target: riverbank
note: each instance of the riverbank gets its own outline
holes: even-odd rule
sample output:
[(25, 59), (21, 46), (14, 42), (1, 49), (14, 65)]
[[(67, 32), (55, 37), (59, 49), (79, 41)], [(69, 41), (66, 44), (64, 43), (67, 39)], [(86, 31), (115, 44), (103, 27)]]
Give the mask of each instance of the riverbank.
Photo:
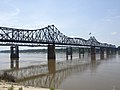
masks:
[[(14, 83), (6, 82), (2, 81), (1, 83), (0, 81), (0, 90), (49, 90), (51, 89), (45, 88), (39, 88), (28, 86), (22, 86)], [(54, 89), (57, 90), (62, 90), (60, 89)], [(13, 88), (14, 89), (12, 89), (12, 88)], [(52, 90), (53, 90), (53, 89), (52, 88)]]

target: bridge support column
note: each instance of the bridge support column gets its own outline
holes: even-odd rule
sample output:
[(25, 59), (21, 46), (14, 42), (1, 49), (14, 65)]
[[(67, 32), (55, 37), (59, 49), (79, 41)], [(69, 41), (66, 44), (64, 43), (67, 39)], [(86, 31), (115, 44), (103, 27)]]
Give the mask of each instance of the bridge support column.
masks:
[(81, 55), (82, 53), (84, 58), (84, 48), (79, 48), (79, 58), (81, 58)]
[(111, 53), (113, 56), (114, 52), (114, 48), (111, 48)]
[(79, 58), (81, 58), (81, 48), (79, 48)]
[(13, 69), (15, 68), (16, 69), (20, 68), (19, 67), (19, 58), (11, 58), (11, 63), (10, 68)]
[(18, 46), (11, 46), (11, 53), (10, 58), (19, 58), (19, 50)]
[(91, 46), (91, 61), (95, 61), (96, 59), (96, 53), (95, 46)]
[(91, 52), (91, 48), (87, 48), (87, 50), (88, 56), (89, 56)]
[(83, 49), (85, 48), (82, 48), (82, 53), (84, 58), (84, 56), (85, 50)]
[(116, 54), (116, 48), (110, 48), (112, 49), (111, 53), (114, 54)]
[(110, 48), (106, 48), (106, 56), (109, 57), (110, 53)]
[(49, 45), (48, 46), (48, 61), (51, 60), (56, 60), (55, 51), (55, 45), (53, 44)]
[[(48, 68), (49, 74), (53, 75), (52, 76), (52, 77), (53, 78), (48, 81), (51, 82), (49, 81), (53, 79), (54, 82), (55, 76), (56, 65), (54, 64), (56, 64), (56, 60), (55, 49), (55, 44), (48, 44), (48, 56), (47, 54), (48, 62)], [(53, 86), (51, 85), (53, 84), (49, 83), (49, 87)], [(50, 78), (49, 76), (48, 78)]]
[(112, 48), (110, 48), (110, 56), (112, 53)]
[(104, 59), (104, 48), (102, 47), (100, 47), (100, 58), (101, 60)]
[(72, 47), (67, 47), (66, 50), (66, 57), (67, 61), (68, 59), (69, 54), (72, 61)]
[(115, 48), (113, 48), (114, 51), (113, 51), (115, 55), (117, 53), (117, 49)]

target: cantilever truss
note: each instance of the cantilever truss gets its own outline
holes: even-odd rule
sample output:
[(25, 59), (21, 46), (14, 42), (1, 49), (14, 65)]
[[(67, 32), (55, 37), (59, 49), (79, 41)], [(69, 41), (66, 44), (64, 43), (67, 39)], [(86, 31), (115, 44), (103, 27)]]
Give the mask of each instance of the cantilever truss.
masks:
[(115, 45), (113, 45), (105, 43), (101, 43), (96, 40), (95, 37), (90, 37), (90, 39), (86, 40), (82, 38), (72, 38), (67, 36), (62, 33), (53, 25), (50, 25), (44, 28), (34, 30), (30, 30), (18, 29), (3, 27), (0, 27), (0, 41), (2, 44), (0, 45), (14, 45), (12, 44), (23, 45), (23, 46), (26, 45), (28, 46), (33, 45), (50, 44), (61, 45), (67, 45), (82, 46), (89, 46), (104, 47), (110, 47), (115, 48)]

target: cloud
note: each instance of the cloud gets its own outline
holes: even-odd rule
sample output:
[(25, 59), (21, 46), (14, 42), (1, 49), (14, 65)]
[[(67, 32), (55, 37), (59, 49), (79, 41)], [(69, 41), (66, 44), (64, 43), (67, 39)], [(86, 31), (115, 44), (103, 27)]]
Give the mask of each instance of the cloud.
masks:
[(115, 20), (120, 19), (120, 15), (116, 15), (118, 16), (114, 16), (107, 18), (101, 20), (109, 22)]
[(111, 35), (116, 35), (118, 33), (116, 32), (111, 32)]
[(11, 14), (11, 16), (16, 16), (20, 13), (20, 9), (18, 8), (16, 8), (14, 13), (13, 11)]
[(7, 25), (12, 24), (15, 20), (16, 22), (16, 19), (20, 12), (20, 10), (21, 9), (17, 8), (15, 10), (10, 12), (0, 13), (0, 25)]

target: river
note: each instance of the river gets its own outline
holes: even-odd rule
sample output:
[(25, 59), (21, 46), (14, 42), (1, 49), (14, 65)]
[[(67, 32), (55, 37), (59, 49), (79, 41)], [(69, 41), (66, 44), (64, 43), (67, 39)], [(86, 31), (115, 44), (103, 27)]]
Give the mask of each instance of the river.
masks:
[[(60, 88), (64, 90), (120, 90), (120, 55), (116, 54), (117, 55), (112, 55), (108, 57), (105, 57), (105, 59), (101, 61), (98, 53), (97, 58), (95, 62), (91, 62), (90, 57), (87, 53), (79, 59), (78, 54), (79, 53), (74, 53), (72, 62), (71, 60), (66, 61), (66, 57), (65, 53), (57, 53), (56, 56), (56, 62), (54, 63), (60, 62), (60, 64), (55, 64), (56, 69), (54, 73), (55, 74), (46, 75), (46, 77), (41, 76), (32, 78), (29, 81), (28, 79), (24, 81), (19, 81), (19, 83), (25, 85), (29, 85), (37, 87), (48, 87), (48, 85), (51, 85), (56, 88)], [(19, 66), (20, 68), (34, 65), (47, 64), (48, 64), (47, 59), (47, 54), (45, 53), (20, 53)], [(0, 53), (0, 70), (9, 69), (10, 69), (11, 66), (9, 57), (9, 53)], [(49, 68), (54, 67), (54, 65), (50, 64), (49, 64), (48, 69), (50, 70)], [(54, 78), (54, 80), (51, 79)], [(51, 76), (53, 75), (53, 77)], [(53, 68), (52, 69), (53, 71)], [(62, 69), (59, 69), (60, 68)]]

